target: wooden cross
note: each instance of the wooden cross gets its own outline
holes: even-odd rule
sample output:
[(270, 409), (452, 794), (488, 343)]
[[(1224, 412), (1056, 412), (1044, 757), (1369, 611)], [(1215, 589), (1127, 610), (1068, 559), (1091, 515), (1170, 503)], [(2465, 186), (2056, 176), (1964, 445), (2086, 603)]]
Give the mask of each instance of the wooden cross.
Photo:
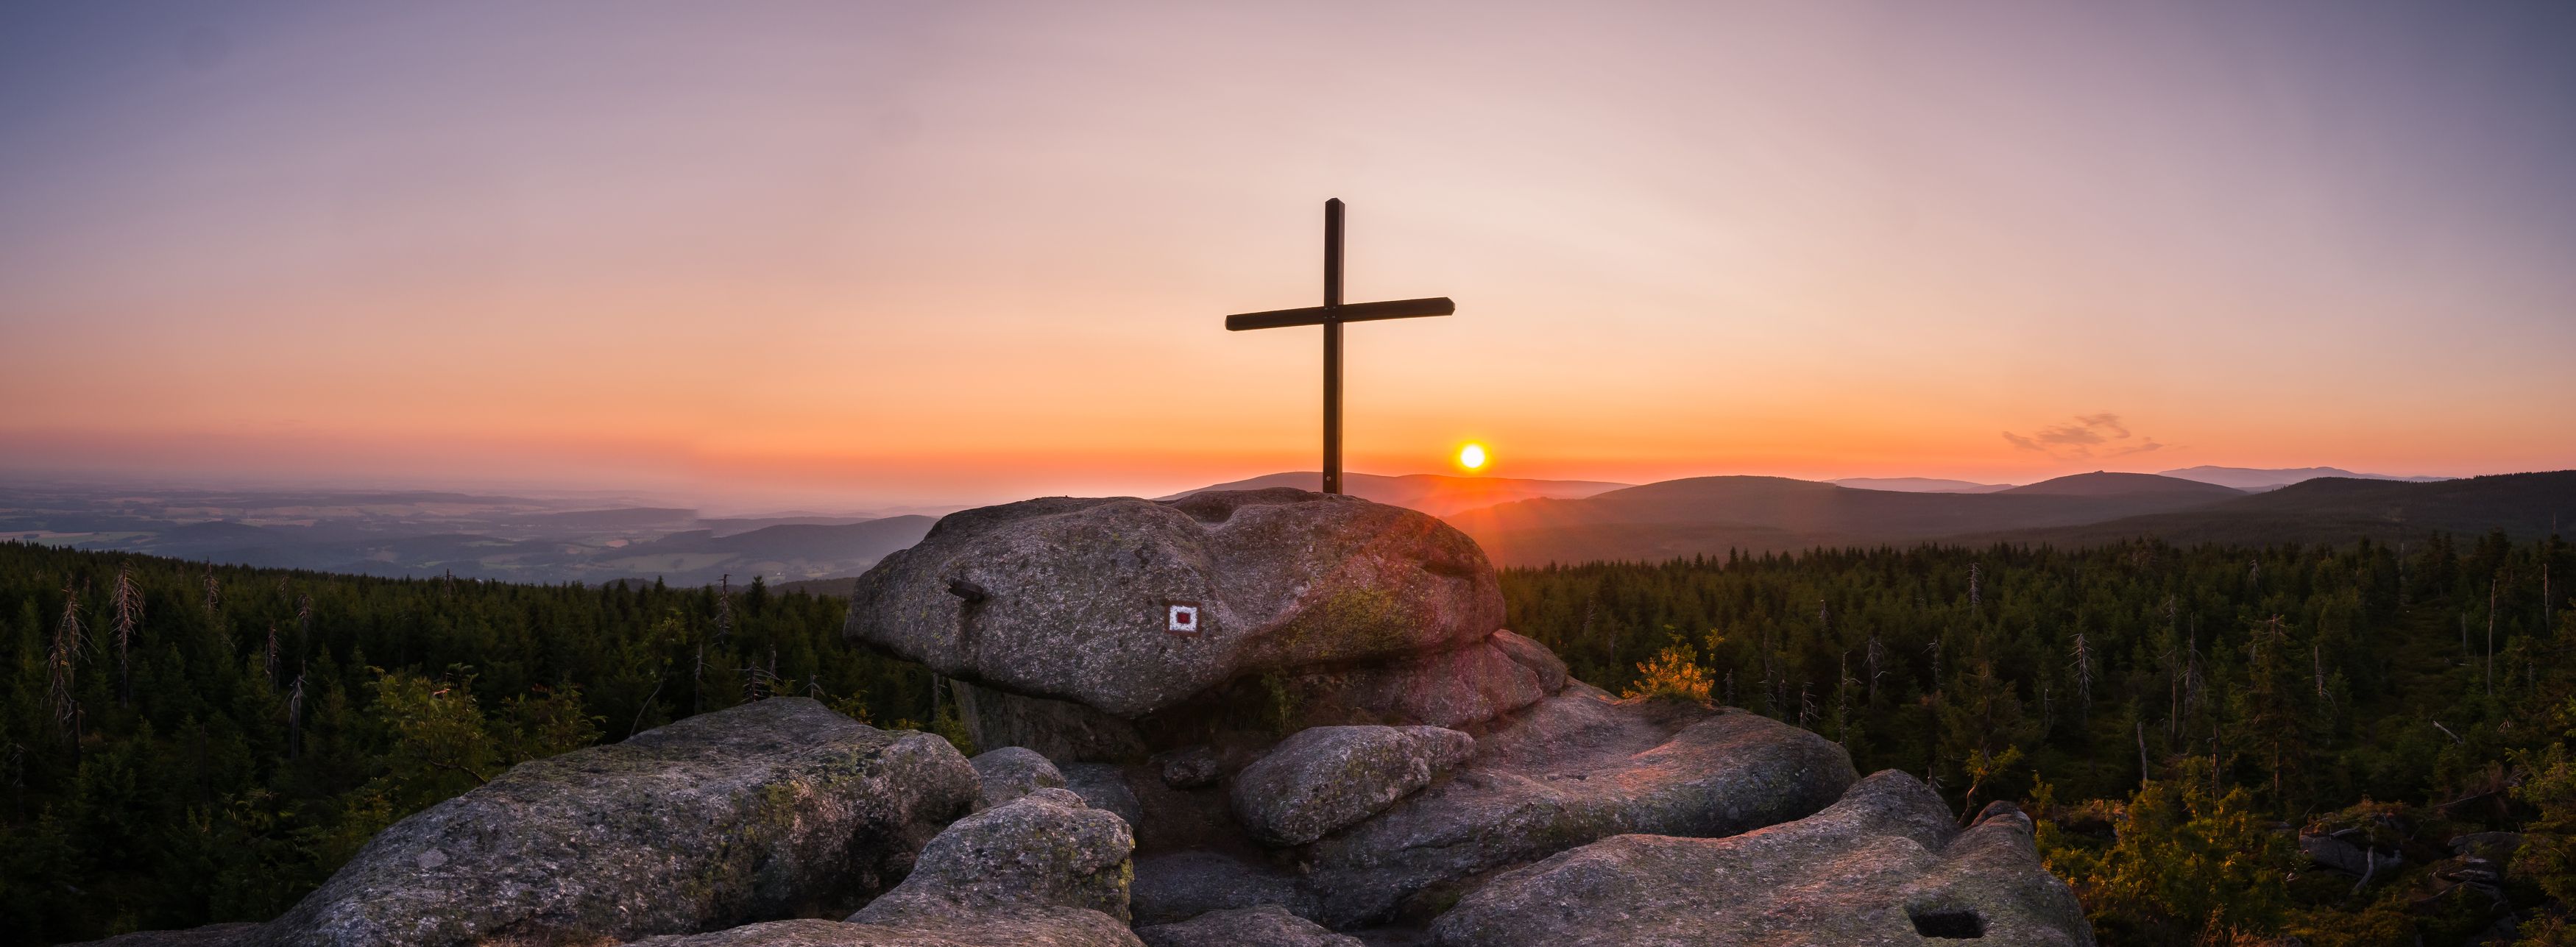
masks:
[(1331, 199), (1326, 202), (1323, 306), (1228, 315), (1225, 324), (1229, 332), (1321, 324), (1324, 331), (1323, 451), (1322, 492), (1341, 494), (1342, 324), (1351, 322), (1448, 315), (1454, 312), (1453, 300), (1443, 297), (1351, 304), (1342, 303), (1343, 245), (1343, 201)]

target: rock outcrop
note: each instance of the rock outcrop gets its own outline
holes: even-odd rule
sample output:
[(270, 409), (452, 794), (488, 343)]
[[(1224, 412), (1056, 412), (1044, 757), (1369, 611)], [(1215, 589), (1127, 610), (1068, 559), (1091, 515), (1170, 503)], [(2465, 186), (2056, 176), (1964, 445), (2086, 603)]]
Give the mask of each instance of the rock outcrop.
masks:
[(915, 855), (940, 827), (967, 811), (978, 793), (974, 769), (947, 742), (935, 736), (870, 728), (803, 698), (774, 698), (686, 719), (623, 741), (518, 765), (479, 788), (404, 819), (377, 836), (323, 886), (261, 931), (260, 942), (273, 945), (460, 945), (508, 936), (531, 940), (628, 939), (852, 908), (912, 870)]
[(1089, 763), (1070, 763), (1061, 767), (1067, 781), (1066, 788), (1080, 797), (1091, 807), (1117, 814), (1133, 828), (1145, 819), (1142, 807), (1121, 769), (1113, 765)]
[(961, 819), (936, 837), (923, 850), (910, 877), (851, 917), (850, 922), (900, 926), (917, 926), (1009, 908), (1069, 908), (1096, 911), (1128, 922), (1133, 840), (1128, 825), (1114, 814), (1088, 807), (1077, 795), (1063, 789), (1040, 788), (1008, 803)]
[(1159, 853), (1140, 860), (1135, 901), (1141, 919), (1176, 919), (1209, 910), (1281, 903), (1336, 929), (1380, 923), (1435, 909), (1462, 885), (1492, 871), (1624, 832), (1701, 837), (1723, 836), (1801, 818), (1832, 804), (1857, 777), (1841, 748), (1809, 732), (1742, 711), (1712, 711), (1679, 704), (1612, 702), (1595, 690), (1570, 688), (1481, 736), (1474, 756), (1442, 781), (1296, 851), (1301, 873), (1274, 872), (1258, 860), (1237, 858), (1221, 872), (1208, 863), (1225, 856), (1195, 852), (1179, 871)]
[(1035, 751), (1020, 747), (1005, 747), (980, 754), (969, 761), (978, 775), (980, 787), (977, 809), (992, 808), (1022, 797), (1039, 788), (1064, 788), (1067, 784), (1065, 775), (1051, 762)]
[(1273, 846), (1300, 846), (1364, 819), (1429, 784), (1436, 773), (1447, 770), (1474, 750), (1474, 739), (1462, 732), (1435, 727), (1336, 726), (1307, 729), (1295, 734), (1239, 774), (1230, 792), (1235, 816), (1256, 841)]
[(842, 922), (811, 919), (764, 922), (705, 934), (653, 938), (641, 942), (654, 947), (955, 947), (1002, 944), (1066, 947), (1134, 947), (1139, 943), (1128, 926), (1130, 830), (1113, 814), (1087, 807), (1080, 798), (1061, 788), (1043, 787), (957, 821), (923, 847), (910, 877)]
[(1621, 834), (1500, 875), (1432, 924), (1441, 947), (1494, 947), (1708, 943), (1752, 945), (1918, 945), (1936, 938), (1977, 938), (2014, 945), (2092, 945), (2083, 910), (2067, 887), (2041, 869), (2030, 820), (2008, 807), (1991, 808), (1973, 827), (1959, 832), (1942, 800), (1912, 776), (1888, 770), (1863, 781), (1830, 808), (1810, 817), (1720, 839)]
[[(2071, 947), (2092, 943), (2074, 895), (2040, 866), (2029, 819), (1998, 802), (1963, 831), (1934, 792), (1893, 770), (1859, 780), (1845, 751), (1814, 733), (1743, 711), (1665, 700), (1619, 700), (1578, 680), (1541, 644), (1502, 629), (1497, 577), (1471, 541), (1426, 516), (1348, 498), (1275, 490), (1202, 494), (1179, 501), (1050, 499), (959, 513), (858, 581), (847, 636), (927, 662), (946, 675), (984, 753), (969, 762), (936, 736), (878, 731), (796, 698), (757, 702), (534, 764), (394, 825), (304, 903), (267, 926), (131, 935), (120, 944), (652, 945), (656, 947), (1198, 947), (1355, 947), (1362, 942), (1477, 947), (1640, 944), (1916, 944), (1953, 937)], [(2446, 877), (2477, 893), (2495, 889), (2510, 839), (2464, 836)]]
[(1201, 493), (1176, 501), (1052, 498), (959, 512), (943, 518), (920, 544), (888, 557), (855, 584), (847, 634), (852, 638), (924, 663), (944, 674), (1023, 696), (1070, 701), (1129, 721), (1160, 711), (1240, 676), (1433, 654), (1482, 642), (1503, 624), (1498, 580), (1483, 552), (1465, 535), (1426, 514), (1349, 497), (1274, 489)]

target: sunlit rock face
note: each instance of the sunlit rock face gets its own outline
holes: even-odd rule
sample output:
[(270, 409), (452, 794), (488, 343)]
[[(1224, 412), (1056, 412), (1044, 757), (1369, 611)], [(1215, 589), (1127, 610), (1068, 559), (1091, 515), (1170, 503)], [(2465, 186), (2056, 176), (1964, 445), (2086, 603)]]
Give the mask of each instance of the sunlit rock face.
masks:
[(1496, 574), (1481, 549), (1465, 535), (1426, 514), (1358, 499), (1285, 489), (1201, 493), (1178, 501), (1052, 498), (965, 511), (943, 518), (920, 544), (886, 559), (856, 582), (846, 634), (949, 675), (1017, 695), (1076, 703), (1122, 720), (1142, 719), (1237, 678), (1425, 655), (1477, 645), (1502, 626), (1503, 606)]
[(1913, 777), (1891, 769), (1866, 778), (1832, 806), (1805, 818), (1725, 838), (1622, 835), (1572, 849), (1497, 877), (1432, 924), (1441, 947), (1522, 947), (1664, 943), (1771, 945), (1914, 945), (1954, 938), (2039, 947), (2085, 947), (2094, 943), (2083, 910), (2068, 887), (2047, 873), (2038, 857), (2031, 820), (2008, 806), (1992, 806), (1970, 829), (1959, 830), (1943, 800)]
[[(1262, 788), (1271, 759), (1311, 773), (1297, 744), (1315, 740), (1307, 730), (1234, 775), (1234, 792), (1279, 800), (1261, 805), (1237, 799), (1238, 821), (1266, 846), (1291, 841), (1295, 871), (1281, 871), (1273, 859), (1236, 857), (1221, 837), (1182, 838), (1180, 846), (1154, 846), (1139, 860), (1133, 902), (1140, 923), (1170, 923), (1210, 911), (1277, 904), (1338, 930), (1382, 924), (1431, 913), (1492, 872), (1626, 832), (1703, 837), (1730, 835), (1805, 817), (1833, 803), (1857, 778), (1842, 748), (1814, 734), (1755, 714), (1665, 702), (1620, 702), (1577, 682), (1551, 698), (1475, 728), (1474, 746), (1463, 762), (1424, 783), (1388, 766), (1343, 766), (1354, 793), (1372, 801), (1364, 818), (1323, 820), (1324, 833), (1264, 831), (1261, 826), (1282, 821), (1259, 810), (1294, 806), (1294, 792)], [(1167, 825), (1193, 820), (1185, 794), (1149, 795), (1144, 815), (1147, 838), (1172, 837)]]

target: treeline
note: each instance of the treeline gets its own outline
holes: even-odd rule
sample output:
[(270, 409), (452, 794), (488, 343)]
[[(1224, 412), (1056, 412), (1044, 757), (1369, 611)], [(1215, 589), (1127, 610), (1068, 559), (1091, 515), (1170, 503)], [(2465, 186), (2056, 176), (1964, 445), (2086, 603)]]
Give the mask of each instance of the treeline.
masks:
[[(2566, 942), (2559, 906), (2576, 902), (2576, 769), (2566, 747), (2576, 721), (2576, 621), (2567, 544), (2487, 538), (2386, 545), (2181, 548), (2141, 542), (2080, 550), (2017, 547), (1881, 549), (1506, 570), (1510, 626), (1557, 649), (1579, 677), (1623, 692), (1705, 698), (1794, 721), (1845, 743), (1863, 772), (1891, 767), (1928, 775), (1965, 816), (1990, 800), (2015, 800), (2041, 815), (2050, 866), (2077, 886), (2105, 943), (2465, 944), (2509, 919), (2533, 942)], [(841, 644), (842, 601), (763, 587), (537, 586), (254, 570), (0, 542), (0, 943), (40, 943), (277, 915), (392, 821), (486, 780), (510, 765), (770, 694), (807, 694), (883, 726), (912, 726), (939, 714), (925, 670)], [(2368, 885), (2311, 867), (2296, 853), (2296, 832), (2342, 828), (2408, 857), (2405, 867)], [(2522, 831), (2527, 839), (2500, 886), (2462, 885), (2447, 839), (2478, 830)], [(928, 722), (961, 741), (953, 717)]]
[(880, 725), (910, 726), (934, 712), (926, 670), (841, 645), (842, 600), (748, 586), (680, 588), (636, 584), (535, 586), (456, 580), (397, 580), (206, 565), (0, 542), (0, 924), (0, 943), (45, 943), (230, 920), (264, 920), (284, 911), (391, 821), (492, 778), (511, 763), (623, 737), (689, 715), (775, 694), (807, 695)]
[[(2516, 544), (2501, 536), (2388, 545), (2181, 548), (2143, 541), (2081, 550), (2020, 547), (1877, 549), (1506, 570), (1503, 581), (1514, 629), (1553, 646), (1581, 677), (1627, 693), (1699, 695), (1798, 723), (1844, 743), (1863, 772), (1891, 767), (1925, 775), (1966, 814), (1993, 800), (2040, 809), (2051, 867), (2076, 885), (2107, 944), (2267, 943), (2284, 935), (2315, 944), (2464, 943), (2513, 919), (2527, 935), (2557, 937), (2559, 896), (2576, 890), (2561, 828), (2576, 830), (2576, 784), (2563, 755), (2576, 718), (2576, 617), (2569, 588), (2576, 557), (2560, 540)], [(2365, 885), (2308, 867), (2296, 853), (2296, 831), (2356, 827), (2378, 844), (2411, 854), (2407, 870)], [(2449, 837), (2483, 829), (2532, 832), (2502, 888), (2506, 904), (2446, 876)]]

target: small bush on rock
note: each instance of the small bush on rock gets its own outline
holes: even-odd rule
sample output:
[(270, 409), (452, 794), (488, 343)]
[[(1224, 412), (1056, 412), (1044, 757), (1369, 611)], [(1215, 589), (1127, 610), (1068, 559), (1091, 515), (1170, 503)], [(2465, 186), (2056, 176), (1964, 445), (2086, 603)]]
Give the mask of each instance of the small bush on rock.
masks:
[(1637, 665), (1640, 676), (1635, 683), (1623, 689), (1621, 697), (1630, 699), (1643, 698), (1676, 700), (1700, 704), (1710, 703), (1713, 683), (1706, 670), (1698, 666), (1694, 649), (1686, 644), (1665, 647), (1653, 660)]

